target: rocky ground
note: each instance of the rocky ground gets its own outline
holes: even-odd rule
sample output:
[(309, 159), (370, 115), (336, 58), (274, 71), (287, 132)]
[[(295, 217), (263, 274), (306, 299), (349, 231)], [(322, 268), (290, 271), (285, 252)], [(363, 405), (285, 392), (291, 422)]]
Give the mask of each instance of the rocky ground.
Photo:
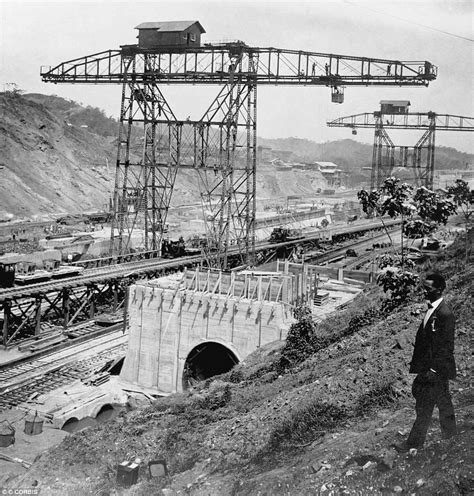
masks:
[[(46, 494), (210, 495), (370, 495), (374, 494), (461, 495), (471, 494), (474, 489), (473, 427), (474, 421), (471, 351), (472, 295), (474, 269), (462, 259), (463, 249), (456, 244), (441, 258), (427, 263), (450, 275), (446, 296), (457, 315), (456, 351), (458, 378), (452, 382), (452, 392), (459, 425), (459, 435), (448, 441), (441, 440), (438, 419), (434, 419), (425, 448), (400, 455), (390, 445), (405, 437), (414, 419), (414, 402), (409, 393), (412, 378), (407, 372), (422, 303), (417, 297), (385, 318), (365, 318), (368, 309), (378, 309), (380, 294), (377, 287), (357, 297), (353, 304), (319, 324), (316, 331), (320, 345), (319, 350), (297, 366), (284, 369), (279, 365), (282, 345), (277, 343), (260, 350), (227, 374), (207, 381), (192, 391), (141, 404), (134, 403), (134, 409), (108, 424), (90, 428), (70, 436), (60, 445), (39, 458), (25, 475), (5, 482), (9, 487), (39, 487)], [(116, 463), (141, 458), (139, 482), (128, 489), (116, 484)], [(147, 479), (147, 461), (164, 458), (170, 471), (167, 477)]]

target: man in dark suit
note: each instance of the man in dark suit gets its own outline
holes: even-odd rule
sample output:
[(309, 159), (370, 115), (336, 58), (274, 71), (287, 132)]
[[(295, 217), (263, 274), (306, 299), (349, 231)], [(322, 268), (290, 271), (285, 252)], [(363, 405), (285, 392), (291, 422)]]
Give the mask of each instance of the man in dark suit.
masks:
[(454, 379), (456, 375), (456, 369), (454, 357), (454, 341), (455, 319), (452, 311), (442, 298), (442, 294), (446, 286), (445, 277), (436, 273), (429, 273), (425, 278), (423, 285), (425, 297), (428, 302), (428, 309), (416, 335), (414, 351), (410, 367), (410, 373), (417, 374), (412, 387), (412, 391), (416, 401), (416, 419), (407, 440), (400, 444), (394, 446), (399, 452), (405, 452), (412, 448), (419, 448), (423, 446), (431, 419), (434, 407), (438, 406), (441, 429), (443, 438), (447, 439), (456, 434), (456, 420), (449, 390), (449, 379)]

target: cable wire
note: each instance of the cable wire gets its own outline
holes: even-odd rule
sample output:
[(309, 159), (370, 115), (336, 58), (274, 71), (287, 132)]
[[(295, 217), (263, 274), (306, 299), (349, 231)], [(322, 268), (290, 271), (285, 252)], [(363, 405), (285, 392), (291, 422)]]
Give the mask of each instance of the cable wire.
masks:
[(468, 41), (474, 41), (474, 39), (455, 34), (453, 33), (436, 28), (422, 24), (417, 22), (384, 12), (369, 7), (358, 5), (351, 1), (347, 0), (342, 0), (343, 2), (355, 7), (361, 7), (364, 9), (380, 14), (400, 20), (405, 22), (429, 29), (437, 32)]

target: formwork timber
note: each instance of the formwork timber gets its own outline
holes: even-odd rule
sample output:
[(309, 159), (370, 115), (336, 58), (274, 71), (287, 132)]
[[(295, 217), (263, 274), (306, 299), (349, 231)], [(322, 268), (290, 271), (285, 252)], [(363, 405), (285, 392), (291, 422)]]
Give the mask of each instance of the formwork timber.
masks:
[(347, 281), (352, 283), (356, 282), (363, 284), (375, 282), (375, 279), (377, 274), (371, 271), (354, 270), (350, 270), (339, 267), (333, 267), (326, 265), (323, 266), (304, 263), (289, 262), (288, 260), (276, 260), (276, 272), (280, 272), (286, 275), (293, 274), (299, 274), (303, 273), (305, 275), (305, 279), (310, 278), (316, 274), (318, 277), (323, 276), (340, 281)]

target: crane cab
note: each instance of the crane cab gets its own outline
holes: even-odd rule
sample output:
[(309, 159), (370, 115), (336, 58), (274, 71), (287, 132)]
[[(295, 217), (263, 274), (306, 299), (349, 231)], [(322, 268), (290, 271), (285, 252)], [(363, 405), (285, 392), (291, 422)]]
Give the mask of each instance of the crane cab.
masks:
[(381, 100), (380, 103), (380, 112), (383, 114), (392, 114), (390, 115), (399, 114), (408, 114), (409, 111), (410, 101), (402, 100)]
[(199, 21), (175, 21), (171, 22), (144, 22), (134, 28), (138, 30), (138, 48), (153, 49), (163, 47), (199, 47), (201, 44), (201, 36), (205, 31)]
[(331, 88), (331, 99), (332, 103), (337, 103), (342, 104), (344, 101), (344, 87), (343, 87), (336, 86)]

